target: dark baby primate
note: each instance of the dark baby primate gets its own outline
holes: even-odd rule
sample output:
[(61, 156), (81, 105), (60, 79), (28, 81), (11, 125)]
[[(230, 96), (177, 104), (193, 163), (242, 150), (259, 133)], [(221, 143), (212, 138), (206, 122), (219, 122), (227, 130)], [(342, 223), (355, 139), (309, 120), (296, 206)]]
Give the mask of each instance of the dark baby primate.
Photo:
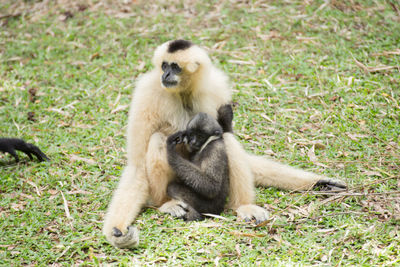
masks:
[[(228, 159), (223, 138), (223, 132), (232, 131), (232, 121), (233, 115), (231, 105), (225, 105), (218, 110), (218, 122), (208, 114), (204, 113), (199, 113), (190, 120), (185, 131), (178, 132), (168, 137), (167, 142), (167, 156), (169, 164), (176, 174), (177, 180), (169, 184), (167, 188), (167, 193), (172, 198), (183, 202), (188, 206), (182, 207), (188, 211), (182, 218), (188, 221), (203, 219), (202, 213), (220, 214), (223, 210), (226, 203), (229, 192), (229, 172)], [(177, 150), (176, 145), (183, 143), (189, 153), (188, 157), (183, 157)]]
[(16, 150), (21, 151), (26, 154), (28, 155), (28, 156), (31, 160), (33, 159), (32, 154), (36, 156), (40, 162), (45, 160), (49, 162), (49, 158), (36, 146), (32, 144), (28, 143), (21, 139), (15, 138), (0, 138), (0, 151), (9, 153), (15, 158), (16, 162), (19, 162), (19, 158), (16, 152)]

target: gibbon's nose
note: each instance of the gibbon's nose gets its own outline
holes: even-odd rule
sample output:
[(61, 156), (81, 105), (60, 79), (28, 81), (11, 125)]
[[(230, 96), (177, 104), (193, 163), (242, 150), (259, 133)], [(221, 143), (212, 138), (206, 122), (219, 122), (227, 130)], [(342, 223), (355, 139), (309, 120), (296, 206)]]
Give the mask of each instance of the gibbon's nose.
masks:
[(196, 144), (196, 138), (194, 138), (190, 140), (190, 145), (192, 145), (192, 146)]
[(163, 80), (169, 80), (169, 79), (171, 75), (170, 71), (168, 71), (164, 72), (164, 74), (162, 76)]

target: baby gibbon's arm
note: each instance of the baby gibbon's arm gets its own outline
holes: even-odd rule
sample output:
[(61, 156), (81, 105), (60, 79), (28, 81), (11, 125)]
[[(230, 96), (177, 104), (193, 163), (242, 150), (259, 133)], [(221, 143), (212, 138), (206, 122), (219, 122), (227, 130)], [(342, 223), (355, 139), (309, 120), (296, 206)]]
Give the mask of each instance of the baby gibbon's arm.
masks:
[[(221, 174), (217, 171), (224, 168), (215, 168), (211, 162), (203, 162), (201, 168), (184, 158), (177, 152), (175, 146), (177, 145), (172, 143), (167, 143), (167, 149), (168, 161), (173, 170), (176, 172), (178, 178), (186, 185), (190, 187), (195, 191), (207, 198), (214, 198), (220, 190), (222, 183)], [(211, 166), (212, 170), (209, 169)]]

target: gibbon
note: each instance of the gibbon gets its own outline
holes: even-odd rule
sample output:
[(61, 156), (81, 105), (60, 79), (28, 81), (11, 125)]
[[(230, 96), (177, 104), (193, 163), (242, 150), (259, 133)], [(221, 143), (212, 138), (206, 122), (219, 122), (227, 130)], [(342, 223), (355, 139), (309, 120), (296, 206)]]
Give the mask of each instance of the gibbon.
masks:
[(26, 154), (28, 155), (28, 156), (31, 160), (33, 159), (32, 154), (36, 156), (40, 162), (45, 160), (49, 162), (49, 158), (36, 146), (32, 144), (28, 143), (21, 139), (15, 138), (0, 138), (0, 151), (9, 153), (15, 158), (16, 162), (19, 162), (19, 158), (16, 152), (16, 150), (21, 151)]
[[(127, 164), (113, 196), (105, 217), (103, 232), (110, 243), (119, 248), (133, 247), (138, 244), (138, 230), (131, 225), (145, 204), (163, 206), (167, 212), (172, 211), (177, 214), (186, 214), (185, 210), (179, 206), (179, 202), (167, 196), (167, 185), (174, 180), (175, 176), (167, 161), (166, 138), (171, 134), (185, 129), (189, 120), (199, 112), (204, 112), (217, 119), (217, 109), (231, 102), (231, 92), (227, 76), (213, 65), (205, 50), (186, 40), (168, 41), (156, 48), (153, 58), (154, 69), (143, 75), (137, 82), (130, 108), (127, 133)], [(255, 199), (255, 185), (264, 186), (272, 186), (292, 190), (302, 190), (311, 189), (317, 183), (333, 186), (346, 187), (340, 182), (336, 182), (332, 179), (284, 165), (263, 157), (247, 153), (231, 132), (225, 132), (223, 136), (228, 156), (230, 185), (228, 207), (234, 209), (241, 220), (260, 222), (266, 220), (269, 213), (263, 208), (253, 204)]]
[[(168, 137), (167, 142), (167, 156), (168, 162), (175, 173), (177, 180), (170, 183), (167, 188), (167, 192), (168, 196), (181, 202), (180, 206), (187, 212), (181, 216), (186, 221), (201, 220), (204, 218), (201, 213), (205, 213), (220, 214), (224, 209), (229, 190), (229, 171), (228, 160), (223, 139), (223, 129), (215, 119), (209, 115), (201, 112), (194, 116), (189, 122), (185, 131), (180, 131)], [(184, 144), (189, 154), (187, 158), (182, 156), (176, 146), (180, 144)], [(181, 214), (176, 214), (169, 210), (167, 205), (165, 212), (179, 218)], [(161, 206), (159, 210), (163, 212), (165, 207)]]

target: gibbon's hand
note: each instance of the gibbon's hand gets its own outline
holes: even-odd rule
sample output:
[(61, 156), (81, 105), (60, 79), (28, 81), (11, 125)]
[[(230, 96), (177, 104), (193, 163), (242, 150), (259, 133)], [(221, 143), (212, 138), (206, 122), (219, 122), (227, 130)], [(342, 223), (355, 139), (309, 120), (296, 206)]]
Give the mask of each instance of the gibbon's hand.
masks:
[(179, 131), (169, 136), (167, 140), (167, 146), (175, 146), (184, 142), (185, 132), (186, 131)]
[(313, 189), (318, 189), (326, 191), (333, 191), (346, 190), (347, 188), (346, 184), (341, 181), (337, 180), (329, 179), (330, 178), (325, 178), (320, 180), (314, 185)]
[(116, 247), (121, 248), (131, 248), (136, 247), (139, 243), (139, 236), (137, 228), (132, 226), (129, 226), (126, 233), (124, 235), (118, 228), (114, 227), (112, 230), (112, 233), (110, 238), (109, 238), (111, 243)]
[(223, 132), (233, 132), (232, 124), (233, 116), (233, 111), (232, 106), (231, 104), (227, 104), (220, 107), (217, 112), (217, 120), (220, 125), (223, 129)]

